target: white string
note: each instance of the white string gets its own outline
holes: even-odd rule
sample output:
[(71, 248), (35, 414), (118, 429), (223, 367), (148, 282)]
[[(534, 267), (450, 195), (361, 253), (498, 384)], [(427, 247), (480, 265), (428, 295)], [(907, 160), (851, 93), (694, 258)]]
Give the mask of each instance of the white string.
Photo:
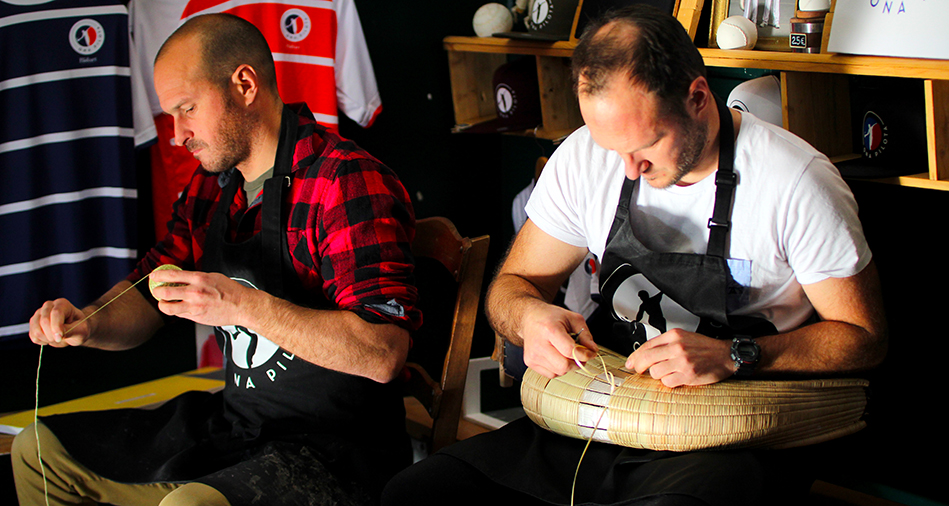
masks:
[[(42, 360), (43, 351), (46, 345), (45, 344), (40, 347), (36, 376), (34, 416), (34, 430), (37, 446), (37, 457), (42, 471), (46, 506), (49, 506), (48, 485), (44, 464), (41, 455), (41, 446), (38, 431), (39, 386), (40, 376), (40, 371)], [(150, 274), (144, 276), (104, 304), (65, 331), (63, 334), (63, 340), (73, 330), (87, 320), (110, 304), (133, 288), (142, 281), (149, 278)]]
[[(591, 444), (595, 434), (603, 417), (608, 410), (608, 406), (604, 406), (597, 420), (582, 452), (575, 471), (571, 492), (571, 498), (570, 505), (574, 506), (574, 500), (576, 484), (580, 467), (587, 451)], [(600, 361), (603, 370), (610, 385), (610, 397), (615, 391), (615, 379), (613, 373), (608, 370), (602, 355), (598, 353), (596, 356)], [(583, 346), (578, 344), (574, 348), (572, 352), (572, 357), (574, 361), (581, 370), (592, 377), (598, 376), (587, 369), (584, 364), (579, 361), (576, 354), (577, 349)]]
[(46, 505), (49, 506), (48, 487), (44, 464), (41, 455), (41, 448), (37, 425), (38, 421), (39, 389), (39, 378), (43, 352), (45, 345), (41, 345), (38, 362), (36, 376), (35, 396), (34, 419), (34, 430), (37, 446), (37, 457), (42, 471), (44, 486), (44, 494)]

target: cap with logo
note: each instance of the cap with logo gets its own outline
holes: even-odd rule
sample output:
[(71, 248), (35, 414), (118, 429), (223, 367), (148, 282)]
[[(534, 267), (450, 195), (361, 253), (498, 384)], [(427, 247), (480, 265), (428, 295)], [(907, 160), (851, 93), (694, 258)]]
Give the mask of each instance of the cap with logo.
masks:
[[(587, 22), (612, 9), (634, 4), (647, 4), (652, 5), (672, 15), (677, 0), (584, 0), (581, 4), (580, 0), (531, 0), (525, 17), (526, 32), (511, 31), (495, 33), (494, 37), (503, 37), (556, 42), (579, 38)], [(571, 33), (576, 19), (576, 29)]]
[(523, 57), (500, 66), (494, 73), (493, 86), (495, 97), (495, 109), (497, 117), (492, 120), (467, 127), (463, 126), (456, 127), (456, 131), (472, 133), (496, 133), (531, 129), (542, 124), (542, 119), (536, 65), (534, 57)]
[(494, 37), (501, 37), (548, 41), (565, 41), (570, 39), (571, 30), (580, 0), (530, 0), (526, 14), (525, 21), (527, 32), (510, 31), (495, 33)]
[(759, 119), (778, 126), (783, 126), (783, 114), (781, 100), (780, 82), (777, 76), (769, 75), (743, 82), (734, 88), (729, 95), (727, 101), (728, 107), (751, 113)]

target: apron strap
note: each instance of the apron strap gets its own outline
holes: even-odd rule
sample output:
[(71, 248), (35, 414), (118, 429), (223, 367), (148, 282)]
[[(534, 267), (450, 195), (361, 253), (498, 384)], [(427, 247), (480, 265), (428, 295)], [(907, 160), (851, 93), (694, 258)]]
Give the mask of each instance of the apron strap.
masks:
[(606, 244), (608, 245), (619, 230), (626, 221), (629, 214), (629, 207), (632, 193), (635, 188), (637, 180), (632, 180), (628, 178), (624, 178), (623, 186), (621, 190), (621, 194), (610, 230), (607, 239)]
[(733, 169), (735, 152), (734, 143), (734, 126), (730, 111), (724, 101), (714, 95), (720, 118), (719, 147), (719, 165), (716, 175), (716, 194), (712, 217), (708, 220), (708, 226), (710, 230), (708, 246), (706, 254), (713, 257), (725, 258), (727, 235), (730, 228), (730, 220), (731, 208), (737, 177)]
[(288, 248), (282, 210), (284, 189), (289, 187), (293, 156), (296, 144), (298, 119), (296, 114), (284, 105), (281, 121), (281, 127), (273, 174), (265, 183), (261, 213), (262, 267), (269, 283), (273, 283), (272, 293), (284, 293), (282, 264), (283, 256), (282, 252)]

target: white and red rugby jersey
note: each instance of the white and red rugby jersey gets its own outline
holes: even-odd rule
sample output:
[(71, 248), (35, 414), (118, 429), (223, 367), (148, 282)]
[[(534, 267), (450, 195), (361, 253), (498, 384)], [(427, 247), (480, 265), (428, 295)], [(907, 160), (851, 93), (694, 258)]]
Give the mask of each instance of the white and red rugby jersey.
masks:
[(163, 237), (173, 204), (199, 163), (182, 147), (173, 146), (172, 118), (163, 115), (153, 84), (153, 62), (161, 45), (178, 26), (190, 17), (212, 13), (231, 13), (252, 22), (264, 35), (274, 56), (279, 92), (285, 103), (306, 102), (319, 123), (333, 130), (338, 129), (338, 110), (365, 128), (370, 126), (381, 111), (382, 105), (359, 17), (353, 0), (132, 0), (129, 4), (133, 45), (132, 70), (132, 85), (147, 90), (151, 112), (135, 111), (136, 145), (141, 145), (157, 137), (158, 141), (152, 149), (153, 208), (158, 239)]
[[(372, 65), (355, 5), (352, 0), (133, 0), (130, 4), (133, 43), (135, 52), (133, 70), (143, 87), (149, 91), (153, 116), (162, 113), (153, 86), (153, 61), (162, 43), (182, 22), (196, 15), (225, 12), (239, 16), (255, 24), (267, 40), (275, 60), (279, 92), (285, 103), (306, 102), (320, 124), (335, 130), (338, 126), (338, 110), (362, 126), (370, 126), (382, 107)], [(141, 118), (143, 129), (137, 130), (138, 143), (155, 137), (154, 131), (147, 127), (152, 118)]]

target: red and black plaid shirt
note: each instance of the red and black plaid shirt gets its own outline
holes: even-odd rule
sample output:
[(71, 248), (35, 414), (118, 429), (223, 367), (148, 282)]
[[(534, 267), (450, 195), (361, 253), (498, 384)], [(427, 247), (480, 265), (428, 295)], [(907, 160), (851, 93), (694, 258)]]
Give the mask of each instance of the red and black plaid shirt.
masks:
[[(386, 321), (414, 331), (421, 323), (421, 315), (416, 306), (417, 294), (411, 278), (413, 268), (409, 252), (414, 233), (414, 213), (407, 193), (395, 173), (353, 143), (325, 130), (310, 119), (300, 116), (301, 132), (293, 157), (292, 182), (284, 204), (289, 207), (288, 243), (294, 267), (306, 290), (319, 290), (340, 309), (352, 311), (371, 322)], [(206, 234), (222, 193), (222, 175), (209, 173), (199, 168), (175, 205), (168, 233), (139, 263), (137, 268), (127, 279), (133, 283), (161, 264), (172, 263), (186, 270), (200, 270)], [(261, 230), (261, 205), (259, 201), (249, 208), (243, 191), (238, 191), (229, 209), (228, 241), (241, 242)]]

